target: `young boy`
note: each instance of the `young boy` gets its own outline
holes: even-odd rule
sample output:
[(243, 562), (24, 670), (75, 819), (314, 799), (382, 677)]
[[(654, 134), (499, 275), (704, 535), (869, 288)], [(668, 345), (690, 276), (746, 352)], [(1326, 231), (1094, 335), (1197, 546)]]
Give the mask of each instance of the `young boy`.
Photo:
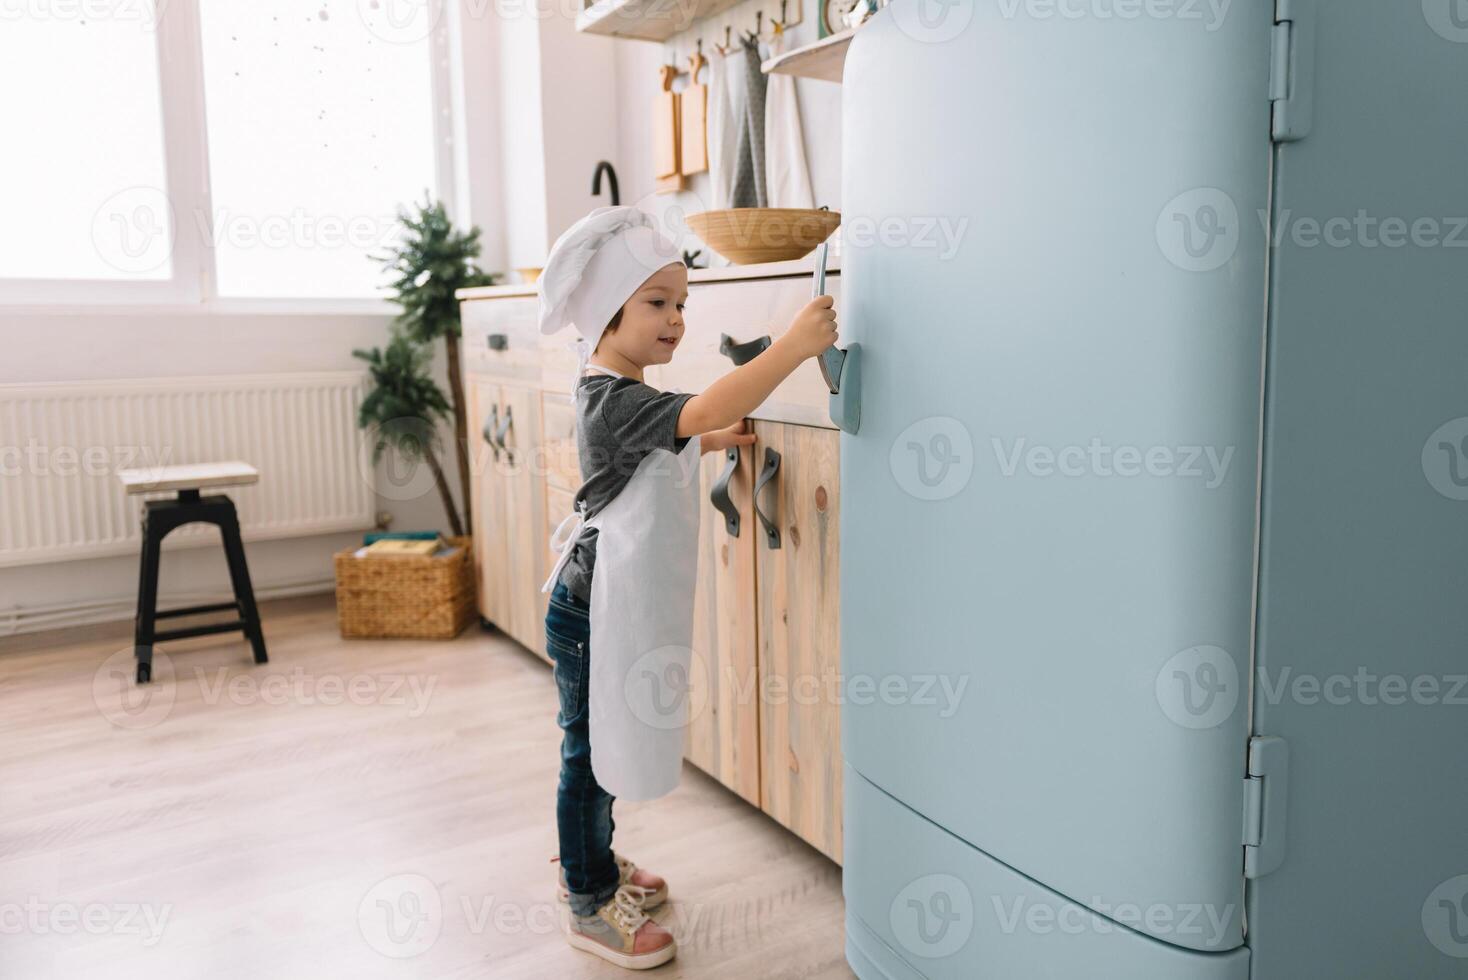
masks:
[[(597, 552), (597, 528), (580, 526), (580, 519), (592, 519), (629, 487), (645, 457), (659, 449), (679, 455), (692, 437), (700, 437), (700, 453), (753, 443), (743, 420), (803, 361), (822, 352), (836, 341), (836, 317), (831, 297), (817, 297), (798, 313), (787, 331), (760, 355), (721, 378), (701, 394), (659, 392), (642, 381), (645, 368), (670, 361), (684, 333), (683, 309), (688, 294), (687, 273), (673, 246), (659, 235), (647, 215), (629, 207), (596, 210), (556, 242), (541, 281), (542, 330), (549, 333), (571, 321), (581, 334), (581, 371), (576, 386), (578, 447), (583, 481), (575, 501), (582, 514), (548, 585), (553, 588), (546, 618), (546, 636), (560, 697), (558, 724), (564, 731), (557, 802), (562, 900), (569, 904), (567, 933), (570, 944), (629, 969), (647, 969), (675, 956), (674, 937), (646, 915), (668, 896), (664, 880), (612, 852), (612, 797), (592, 774), (588, 698), (591, 657), (592, 584)], [(616, 590), (638, 589), (638, 580), (602, 584)]]

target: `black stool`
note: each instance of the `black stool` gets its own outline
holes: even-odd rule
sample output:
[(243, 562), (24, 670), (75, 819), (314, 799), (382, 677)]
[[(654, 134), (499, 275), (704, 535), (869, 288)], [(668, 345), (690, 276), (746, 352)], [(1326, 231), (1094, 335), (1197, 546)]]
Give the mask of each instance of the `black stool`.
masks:
[[(255, 483), (259, 476), (245, 463), (205, 466), (182, 466), (143, 471), (122, 471), (118, 474), (130, 494), (177, 488), (177, 498), (146, 501), (142, 525), (143, 541), (135, 632), (136, 681), (140, 684), (150, 682), (154, 643), (241, 630), (250, 641), (255, 663), (265, 663), (268, 659), (241, 538), (235, 505), (226, 494), (201, 496), (199, 482), (215, 486)], [(156, 607), (161, 543), (171, 531), (190, 523), (208, 523), (220, 527), (235, 601), (158, 611)], [(226, 621), (163, 631), (155, 630), (155, 620), (233, 610), (237, 617)]]

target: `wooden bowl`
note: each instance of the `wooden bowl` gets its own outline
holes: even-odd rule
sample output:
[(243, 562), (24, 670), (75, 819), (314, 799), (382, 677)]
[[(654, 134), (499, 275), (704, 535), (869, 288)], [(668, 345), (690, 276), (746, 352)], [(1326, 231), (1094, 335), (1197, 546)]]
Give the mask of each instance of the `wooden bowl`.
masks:
[(734, 263), (740, 265), (794, 260), (804, 257), (830, 236), (840, 224), (840, 213), (828, 210), (809, 209), (741, 208), (709, 211), (688, 215), (686, 221), (689, 228), (710, 248)]

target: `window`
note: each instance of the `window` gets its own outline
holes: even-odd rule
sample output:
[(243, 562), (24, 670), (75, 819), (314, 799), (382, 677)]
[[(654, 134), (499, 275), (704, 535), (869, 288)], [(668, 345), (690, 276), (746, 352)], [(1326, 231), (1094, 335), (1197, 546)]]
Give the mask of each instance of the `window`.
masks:
[(164, 3), (141, 0), (89, 0), (85, 3), (0, 4), (0, 92), (0, 131), (8, 135), (0, 163), (0, 302), (217, 302), (354, 300), (380, 298), (386, 280), (376, 256), (396, 239), (396, 209), (429, 195), (451, 197), (438, 175), (452, 173), (445, 34), (440, 18), (420, 15), (420, 23), (398, 23), (395, 3), (361, 0), (204, 0)]
[(0, 209), (5, 226), (0, 238), (0, 276), (13, 279), (168, 280), (172, 275), (172, 235), (166, 188), (159, 62), (154, 35), (133, 19), (86, 20), (68, 5), (30, 5), (0, 14), (0, 131), (5, 134), (5, 149), (0, 154)]
[(375, 8), (354, 2), (301, 4), (300, 0), (203, 0), (201, 25), (217, 292), (223, 296), (371, 297), (381, 279), (380, 264), (368, 261), (394, 236), (396, 207), (435, 190), (434, 102), (429, 39), (389, 42), (374, 35), (365, 19)]

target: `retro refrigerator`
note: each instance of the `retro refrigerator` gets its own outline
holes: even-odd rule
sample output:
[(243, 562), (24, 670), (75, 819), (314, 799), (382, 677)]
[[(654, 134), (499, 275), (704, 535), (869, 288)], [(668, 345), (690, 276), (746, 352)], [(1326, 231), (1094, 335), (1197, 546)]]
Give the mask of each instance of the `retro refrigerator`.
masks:
[(860, 345), (860, 376), (832, 399), (841, 420), (844, 865), (848, 961), (859, 977), (1024, 980), (1440, 980), (1468, 977), (1468, 393), (1468, 3), (1457, 0), (1254, 0), (1130, 3), (1093, 0), (892, 0), (852, 40), (843, 78), (843, 345)]

